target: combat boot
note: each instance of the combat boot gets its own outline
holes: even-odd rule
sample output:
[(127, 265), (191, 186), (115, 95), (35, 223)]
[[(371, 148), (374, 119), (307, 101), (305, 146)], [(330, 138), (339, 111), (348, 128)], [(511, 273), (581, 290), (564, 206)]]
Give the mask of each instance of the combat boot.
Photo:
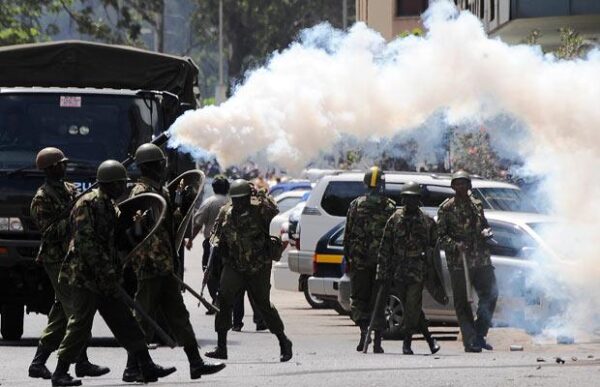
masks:
[(382, 331), (378, 330), (376, 330), (374, 336), (374, 343), (373, 352), (377, 354), (385, 353), (384, 352), (384, 351), (381, 344), (382, 338)]
[(204, 355), (210, 358), (221, 359), (225, 360), (228, 358), (227, 349), (227, 331), (223, 332), (217, 332), (218, 336), (218, 340), (217, 345), (213, 351), (207, 352)]
[(100, 366), (93, 364), (89, 362), (85, 348), (75, 366), (75, 373), (77, 377), (86, 377), (84, 376), (97, 377), (109, 373), (110, 369), (107, 367)]
[(481, 348), (486, 350), (491, 351), (493, 350), (493, 346), (488, 343), (487, 342), (485, 338), (481, 336), (477, 336), (476, 340), (475, 341), (475, 345)]
[(357, 352), (362, 352), (364, 347), (365, 343), (366, 342), (370, 343), (370, 337), (367, 337), (368, 331), (368, 324), (361, 323), (360, 325), (359, 323), (360, 333), (360, 337), (359, 342), (356, 348)]
[(79, 386), (82, 384), (81, 380), (73, 378), (68, 372), (70, 364), (59, 359), (55, 370), (51, 377), (52, 387), (62, 386)]
[(46, 349), (41, 346), (37, 346), (37, 350), (31, 363), (28, 370), (29, 377), (47, 379), (51, 379), (52, 374), (46, 366), (45, 364), (51, 353), (52, 352)]
[(225, 364), (221, 363), (212, 364), (204, 362), (199, 353), (198, 347), (195, 343), (194, 345), (190, 345), (183, 347), (188, 359), (190, 366), (190, 375), (191, 379), (199, 379), (203, 375), (213, 374), (218, 372), (225, 368)]
[(429, 331), (427, 331), (423, 333), (423, 335), (426, 341), (427, 342), (431, 352), (431, 354), (435, 354), (436, 353), (440, 350), (440, 346), (438, 345), (436, 340), (434, 339)]
[(135, 357), (137, 360), (141, 375), (141, 381), (144, 383), (156, 382), (160, 378), (165, 377), (171, 374), (176, 371), (176, 367), (163, 367), (154, 363), (151, 358), (147, 350), (145, 351), (141, 351), (135, 354)]
[(123, 373), (122, 380), (125, 382), (142, 382), (142, 377), (140, 369), (138, 365), (137, 359), (135, 357), (132, 353), (128, 352), (127, 362), (126, 367)]
[(411, 348), (412, 338), (412, 334), (406, 334), (403, 341), (403, 345), (402, 350), (404, 355), (413, 355), (414, 353)]
[(280, 362), (285, 362), (289, 361), (292, 357), (293, 356), (292, 347), (292, 343), (289, 339), (285, 334), (281, 333), (281, 334), (277, 335), (279, 340), (280, 350)]

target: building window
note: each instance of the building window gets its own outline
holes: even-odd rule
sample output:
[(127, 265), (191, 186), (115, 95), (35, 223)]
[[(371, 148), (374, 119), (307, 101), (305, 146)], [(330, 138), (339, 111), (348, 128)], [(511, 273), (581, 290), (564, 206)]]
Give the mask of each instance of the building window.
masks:
[(484, 9), (484, 0), (480, 0), (479, 5), (479, 17), (482, 21), (483, 20), (485, 16)]
[(427, 9), (429, 1), (427, 0), (396, 0), (396, 17), (407, 16), (419, 16)]
[(495, 0), (490, 0), (490, 21), (493, 21), (495, 18)]

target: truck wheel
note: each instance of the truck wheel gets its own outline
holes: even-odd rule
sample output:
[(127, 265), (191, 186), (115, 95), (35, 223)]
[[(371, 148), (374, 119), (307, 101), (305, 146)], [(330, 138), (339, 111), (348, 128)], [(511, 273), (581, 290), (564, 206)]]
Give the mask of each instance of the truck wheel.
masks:
[(23, 305), (16, 305), (11, 304), (7, 305), (3, 305), (0, 312), (1, 316), (0, 332), (4, 340), (19, 340), (23, 333), (23, 327), (24, 309)]
[(301, 287), (303, 291), (306, 300), (311, 307), (315, 309), (325, 309), (331, 306), (325, 301), (313, 295), (309, 292), (307, 280), (309, 276), (303, 275), (300, 280), (301, 280)]

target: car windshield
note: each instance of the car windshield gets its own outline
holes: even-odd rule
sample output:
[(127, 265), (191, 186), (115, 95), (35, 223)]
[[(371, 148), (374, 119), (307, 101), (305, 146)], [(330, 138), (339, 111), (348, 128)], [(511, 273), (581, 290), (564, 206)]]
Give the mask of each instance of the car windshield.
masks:
[(142, 143), (150, 139), (154, 129), (161, 130), (158, 112), (155, 102), (145, 101), (140, 97), (128, 95), (116, 95), (33, 93), (0, 94), (0, 170), (12, 170), (23, 169), (33, 166), (37, 152), (42, 148), (52, 146), (61, 149), (77, 166), (94, 168), (101, 162), (107, 159), (123, 160)]
[(472, 190), (474, 197), (481, 200), (485, 209), (491, 209), (503, 211), (522, 212), (540, 212), (538, 208), (535, 205), (521, 190), (513, 188), (476, 188)]

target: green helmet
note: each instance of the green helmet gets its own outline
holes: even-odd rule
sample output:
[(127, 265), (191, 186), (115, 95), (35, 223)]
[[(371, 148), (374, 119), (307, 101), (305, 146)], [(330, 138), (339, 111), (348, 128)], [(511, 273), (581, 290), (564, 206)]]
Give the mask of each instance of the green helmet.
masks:
[(164, 154), (160, 147), (154, 144), (150, 143), (145, 143), (138, 147), (135, 153), (135, 161), (138, 166), (145, 163), (156, 161), (162, 161), (166, 159)]
[(127, 172), (124, 166), (119, 162), (115, 160), (106, 160), (99, 165), (97, 172), (97, 181), (100, 183), (108, 183), (118, 181), (127, 181)]
[(401, 195), (420, 196), (421, 196), (421, 188), (419, 184), (412, 181), (410, 181), (403, 186), (401, 191)]
[(229, 196), (233, 198), (247, 196), (251, 194), (251, 189), (250, 184), (247, 180), (243, 179), (236, 179), (231, 185), (229, 191)]
[(452, 175), (451, 181), (451, 185), (457, 180), (462, 179), (467, 180), (469, 183), (470, 185), (471, 181), (471, 178), (468, 172), (467, 172), (463, 170), (459, 170)]
[(46, 147), (40, 151), (37, 155), (36, 160), (36, 165), (38, 169), (43, 170), (56, 164), (62, 162), (68, 161), (64, 154), (60, 149), (53, 147)]
[(379, 167), (373, 166), (365, 173), (363, 181), (366, 186), (370, 188), (376, 188), (381, 184), (384, 179), (385, 174)]

